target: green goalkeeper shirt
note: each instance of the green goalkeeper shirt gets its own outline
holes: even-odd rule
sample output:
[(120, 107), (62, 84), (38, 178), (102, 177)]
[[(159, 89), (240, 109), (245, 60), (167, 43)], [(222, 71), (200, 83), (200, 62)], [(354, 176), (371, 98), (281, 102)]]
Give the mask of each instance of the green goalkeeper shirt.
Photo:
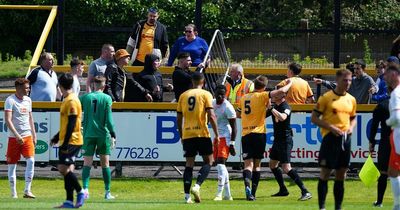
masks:
[(84, 113), (83, 120), (83, 138), (98, 137), (103, 137), (108, 136), (111, 132), (111, 136), (115, 136), (114, 122), (113, 122), (111, 106), (112, 106), (112, 100), (110, 96), (102, 92), (95, 91), (97, 92), (92, 92), (84, 95), (80, 97), (80, 100), (82, 105), (82, 109)]

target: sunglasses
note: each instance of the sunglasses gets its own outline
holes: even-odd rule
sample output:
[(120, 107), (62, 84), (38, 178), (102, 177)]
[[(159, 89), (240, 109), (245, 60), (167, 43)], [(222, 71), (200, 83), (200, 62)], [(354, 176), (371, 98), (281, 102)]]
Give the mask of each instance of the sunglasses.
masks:
[(185, 33), (192, 33), (194, 31), (186, 30), (185, 29)]

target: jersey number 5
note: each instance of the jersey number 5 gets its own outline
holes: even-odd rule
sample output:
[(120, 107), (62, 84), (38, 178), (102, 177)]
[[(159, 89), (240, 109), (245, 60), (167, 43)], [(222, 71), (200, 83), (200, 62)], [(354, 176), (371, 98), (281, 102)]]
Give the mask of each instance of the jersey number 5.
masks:
[(250, 100), (245, 100), (244, 103), (245, 110), (245, 114), (250, 114), (251, 113)]
[(189, 106), (188, 110), (191, 111), (193, 111), (195, 107), (196, 99), (194, 96), (192, 96), (188, 98), (188, 102)]

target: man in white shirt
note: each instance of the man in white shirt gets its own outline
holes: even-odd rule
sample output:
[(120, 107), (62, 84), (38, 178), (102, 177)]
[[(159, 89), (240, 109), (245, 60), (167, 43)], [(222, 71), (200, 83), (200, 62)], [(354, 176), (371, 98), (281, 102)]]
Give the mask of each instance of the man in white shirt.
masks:
[[(213, 154), (216, 161), (218, 174), (218, 188), (216, 196), (213, 201), (229, 200), (233, 200), (231, 194), (229, 180), (229, 175), (225, 163), (228, 158), (229, 154), (235, 156), (236, 152), (234, 147), (237, 130), (236, 125), (236, 113), (234, 108), (231, 103), (227, 100), (225, 96), (226, 92), (226, 88), (223, 84), (216, 87), (215, 98), (212, 103), (217, 119), (218, 130), (220, 137), (218, 140), (214, 139), (214, 149)], [(224, 196), (222, 197), (223, 190), (225, 190)]]
[(29, 90), (30, 92), (29, 80), (22, 78), (18, 78), (15, 82), (16, 93), (7, 98), (4, 105), (4, 113), (5, 119), (9, 132), (9, 134), (6, 158), (8, 166), (8, 175), (12, 198), (18, 198), (16, 190), (16, 165), (20, 159), (21, 154), (26, 160), (25, 183), (24, 198), (35, 198), (31, 191), (31, 185), (34, 173), (34, 157), (36, 141), (36, 134), (32, 114), (32, 101), (28, 96)]

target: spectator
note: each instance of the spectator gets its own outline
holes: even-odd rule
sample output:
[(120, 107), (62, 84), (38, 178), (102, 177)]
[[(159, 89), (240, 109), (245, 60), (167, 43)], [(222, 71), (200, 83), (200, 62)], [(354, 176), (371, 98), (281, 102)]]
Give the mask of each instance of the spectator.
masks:
[(128, 40), (126, 50), (130, 53), (132, 53), (132, 66), (144, 66), (145, 56), (151, 53), (156, 55), (160, 58), (165, 58), (167, 54), (168, 48), (168, 37), (166, 27), (157, 20), (159, 16), (157, 9), (151, 7), (148, 11), (148, 15), (147, 20), (142, 20), (137, 22), (134, 26), (131, 34)]
[(373, 95), (376, 91), (375, 83), (372, 78), (364, 72), (366, 65), (364, 61), (360, 59), (354, 63), (355, 72), (354, 70), (354, 74), (356, 76), (352, 78), (352, 82), (350, 87), (348, 91), (351, 95), (355, 97), (358, 104), (369, 104), (371, 99), (372, 93)]
[(79, 96), (80, 90), (80, 83), (79, 78), (82, 77), (82, 74), (84, 70), (83, 65), (84, 67), (85, 63), (77, 58), (73, 58), (70, 63), (71, 70), (70, 72), (73, 77), (74, 81), (73, 83), (72, 90), (75, 94), (75, 95)]
[[(313, 95), (313, 93), (307, 81), (299, 77), (300, 72), (301, 74), (302, 66), (299, 64), (295, 63), (291, 63), (288, 67), (287, 76), (292, 83), (292, 85), (288, 92), (286, 97), (287, 103), (296, 104), (314, 103), (315, 101)], [(287, 83), (285, 79), (284, 81), (280, 82), (277, 86), (283, 86)]]
[(185, 36), (179, 37), (172, 47), (170, 55), (168, 61), (167, 65), (172, 66), (173, 64), (175, 59), (180, 52), (189, 52), (192, 60), (192, 66), (197, 66), (204, 61), (205, 56), (208, 50), (208, 45), (206, 41), (200, 37), (197, 36), (197, 29), (195, 25), (194, 24), (190, 24), (185, 27)]
[(102, 47), (101, 52), (101, 56), (90, 64), (88, 74), (86, 85), (86, 92), (90, 93), (92, 88), (93, 78), (96, 76), (100, 75), (104, 75), (107, 65), (113, 61), (113, 57), (115, 53), (114, 47), (110, 44), (104, 44)]
[[(145, 63), (144, 68), (137, 76), (137, 80), (142, 87), (146, 89), (150, 94), (152, 97), (154, 102), (162, 102), (163, 100), (163, 93), (164, 89), (168, 90), (168, 91), (173, 89), (171, 84), (169, 84), (164, 88), (163, 85), (163, 81), (162, 76), (158, 69), (160, 66), (160, 61), (158, 56), (153, 54), (147, 54), (145, 58)], [(148, 100), (144, 97), (143, 96), (141, 101), (146, 101)]]
[[(185, 52), (187, 53), (182, 53), (178, 54), (178, 65), (176, 66), (174, 71), (172, 75), (173, 84), (175, 96), (175, 100), (178, 101), (179, 98), (182, 93), (192, 88), (191, 76), (193, 72), (190, 71), (189, 67), (191, 66), (192, 62), (191, 58), (189, 53)], [(197, 68), (196, 71), (200, 70), (201, 69)]]
[[(332, 90), (336, 88), (336, 84), (335, 82), (331, 82), (326, 80), (323, 80), (319, 78), (313, 78), (313, 79), (316, 84), (320, 84), (326, 87), (327, 89)], [(349, 63), (346, 65), (346, 69), (347, 69), (352, 72), (352, 77), (354, 80), (354, 65), (353, 63)]]
[(49, 101), (53, 102), (57, 100), (56, 99), (61, 97), (61, 93), (58, 87), (58, 81), (56, 73), (52, 69), (54, 62), (53, 55), (52, 57), (51, 53), (43, 52), (39, 58), (39, 62), (40, 66), (32, 70), (27, 79), (29, 80), (31, 88), (30, 97), (32, 101)]
[[(120, 102), (124, 101), (125, 93), (125, 89), (127, 85), (127, 76), (126, 71), (122, 68), (127, 65), (129, 61), (130, 55), (125, 49), (119, 49), (115, 54), (115, 62), (108, 65), (105, 72), (106, 82), (106, 87), (104, 91), (106, 94), (110, 95), (113, 101)], [(140, 84), (135, 81), (132, 81), (137, 87), (141, 92), (139, 94), (145, 95), (150, 100), (151, 96), (147, 92)]]
[(400, 34), (393, 42), (391, 51), (390, 55), (392, 56), (396, 56), (399, 60), (400, 58)]
[(227, 90), (226, 95), (226, 96), (228, 100), (231, 104), (237, 104), (239, 103), (241, 98), (246, 94), (253, 91), (254, 90), (254, 86), (253, 82), (245, 78), (244, 75), (243, 67), (239, 64), (232, 64), (230, 68), (229, 77), (227, 77), (226, 83), (225, 85)]
[(387, 64), (388, 66), (393, 65), (399, 66), (399, 58), (395, 56), (390, 56), (387, 60)]
[[(389, 95), (387, 89), (386, 83), (384, 79), (384, 73), (387, 66), (386, 62), (385, 62), (381, 60), (377, 65), (376, 63), (376, 68), (378, 77), (376, 81), (376, 93), (372, 95), (372, 99), (378, 103), (386, 99), (389, 99)], [(396, 58), (395, 56), (394, 58)], [(389, 62), (389, 59), (388, 60)]]

